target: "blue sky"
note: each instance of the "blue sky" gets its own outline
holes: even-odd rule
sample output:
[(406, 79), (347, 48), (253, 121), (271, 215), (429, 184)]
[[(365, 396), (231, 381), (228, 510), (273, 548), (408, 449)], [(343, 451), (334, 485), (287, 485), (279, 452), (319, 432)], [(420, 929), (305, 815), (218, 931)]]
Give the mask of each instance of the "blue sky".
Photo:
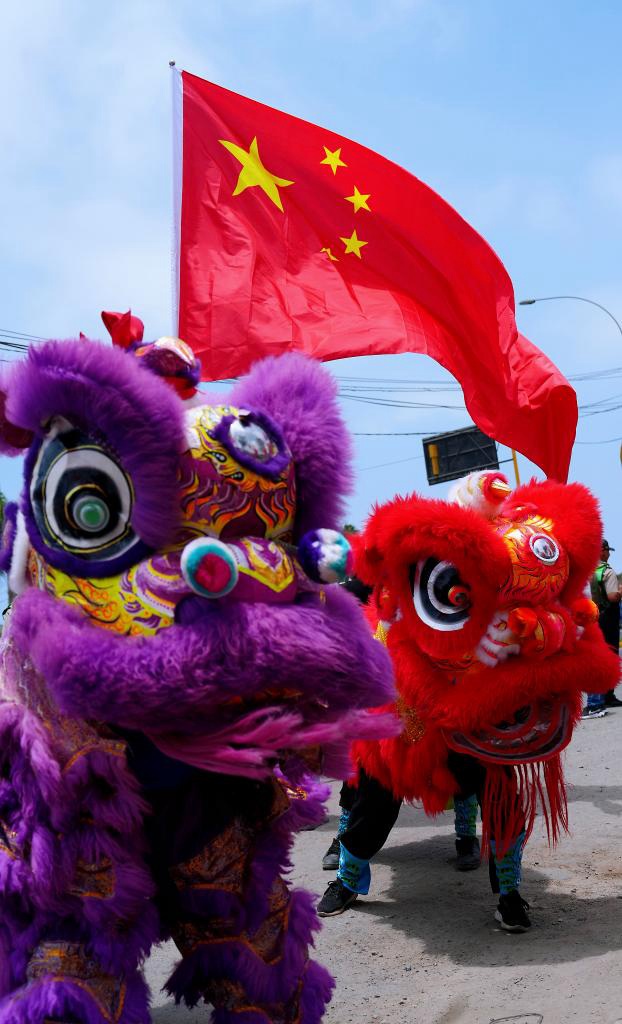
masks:
[[(144, 319), (149, 338), (170, 332), (171, 140), (169, 59), (195, 74), (353, 138), (403, 165), (439, 192), (491, 243), (509, 270), (518, 297), (576, 294), (601, 302), (622, 322), (622, 137), (620, 133), (622, 6), (612, 0), (499, 3), (494, 0), (249, 0), (239, 3), (139, 0), (101, 4), (33, 1), (3, 10), (0, 212), (0, 327), (45, 336), (102, 335), (99, 310), (131, 308)], [(519, 309), (518, 326), (570, 376), (622, 367), (622, 336), (602, 311), (579, 302), (557, 301)], [(601, 500), (608, 539), (618, 548), (613, 565), (622, 569), (622, 538), (620, 441), (595, 443), (622, 436), (622, 410), (581, 416), (570, 476), (588, 483)], [(360, 524), (374, 500), (426, 487), (420, 438), (406, 436), (356, 437), (357, 486), (348, 517)], [(353, 432), (440, 432), (468, 424), (458, 391), (407, 393), (407, 400), (459, 406), (455, 409), (380, 408), (342, 399)], [(393, 356), (329, 364), (338, 376), (453, 382), (442, 369), (421, 356)], [(622, 370), (615, 375), (576, 383), (580, 403), (585, 405), (622, 394)], [(0, 459), (0, 486), (12, 498), (19, 488), (19, 465)], [(522, 475), (534, 469), (520, 458)]]

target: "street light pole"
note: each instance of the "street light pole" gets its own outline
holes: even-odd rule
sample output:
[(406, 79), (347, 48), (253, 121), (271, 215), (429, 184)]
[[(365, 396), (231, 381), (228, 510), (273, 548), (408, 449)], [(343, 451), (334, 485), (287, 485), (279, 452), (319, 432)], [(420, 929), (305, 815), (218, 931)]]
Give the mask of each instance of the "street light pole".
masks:
[(519, 301), (519, 305), (525, 306), (534, 304), (538, 302), (558, 300), (574, 300), (583, 302), (595, 306), (600, 309), (613, 321), (622, 336), (622, 326), (611, 312), (601, 304), (591, 299), (575, 295), (560, 295), (558, 296), (550, 296), (535, 298), (531, 298)]
[[(519, 305), (525, 306), (534, 304), (538, 302), (560, 300), (567, 300), (565, 299), (580, 301), (595, 306), (605, 313), (614, 323), (622, 336), (622, 326), (610, 310), (594, 300), (582, 296), (570, 295), (560, 295), (558, 296), (550, 296), (535, 298), (531, 298), (519, 301)], [(620, 459), (622, 463), (622, 446), (620, 452)], [(513, 454), (515, 460), (514, 451)]]

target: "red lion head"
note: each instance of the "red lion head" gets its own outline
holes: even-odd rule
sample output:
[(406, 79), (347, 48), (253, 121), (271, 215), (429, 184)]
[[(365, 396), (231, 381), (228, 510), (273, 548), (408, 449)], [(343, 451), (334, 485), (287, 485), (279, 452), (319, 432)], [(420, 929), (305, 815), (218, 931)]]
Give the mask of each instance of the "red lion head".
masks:
[[(561, 822), (565, 816), (559, 754), (568, 743), (581, 709), (581, 690), (600, 691), (617, 685), (619, 661), (605, 645), (598, 626), (596, 607), (583, 593), (598, 558), (603, 530), (596, 500), (583, 485), (533, 482), (512, 492), (501, 473), (474, 473), (453, 486), (449, 501), (400, 496), (377, 509), (370, 519), (357, 552), (357, 573), (375, 589), (375, 615), (379, 638), (386, 639), (393, 660), (399, 697), (396, 707), (405, 727), (398, 738), (356, 746), (355, 755), (368, 771), (401, 797), (421, 799), (429, 812), (442, 810), (457, 786), (446, 765), (449, 748), (485, 762), (494, 778), (494, 765), (536, 766), (531, 776), (534, 793), (540, 786), (535, 774), (543, 767), (552, 805), (561, 805)], [(508, 777), (508, 768), (501, 768), (496, 777)]]

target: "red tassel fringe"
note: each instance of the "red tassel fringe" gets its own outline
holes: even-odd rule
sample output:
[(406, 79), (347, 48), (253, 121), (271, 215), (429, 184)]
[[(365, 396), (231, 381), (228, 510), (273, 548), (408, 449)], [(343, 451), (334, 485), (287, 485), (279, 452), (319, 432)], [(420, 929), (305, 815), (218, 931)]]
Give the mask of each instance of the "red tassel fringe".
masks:
[(489, 852), (491, 838), (495, 840), (497, 856), (503, 856), (524, 829), (525, 841), (530, 837), (539, 808), (544, 818), (549, 844), (555, 845), (561, 834), (569, 829), (567, 798), (561, 759), (559, 755), (544, 762), (506, 766), (487, 765), (486, 779), (482, 801), (483, 843), (484, 857)]

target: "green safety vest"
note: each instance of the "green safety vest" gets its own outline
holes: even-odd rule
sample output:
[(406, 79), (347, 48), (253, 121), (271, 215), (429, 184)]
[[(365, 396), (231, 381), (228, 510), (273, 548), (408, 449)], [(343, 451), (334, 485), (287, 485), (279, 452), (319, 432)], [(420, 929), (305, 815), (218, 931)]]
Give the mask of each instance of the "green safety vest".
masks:
[(590, 585), (592, 599), (601, 611), (607, 610), (611, 604), (607, 596), (606, 590), (603, 581), (603, 577), (606, 569), (610, 568), (607, 562), (599, 563), (599, 565), (591, 578)]

